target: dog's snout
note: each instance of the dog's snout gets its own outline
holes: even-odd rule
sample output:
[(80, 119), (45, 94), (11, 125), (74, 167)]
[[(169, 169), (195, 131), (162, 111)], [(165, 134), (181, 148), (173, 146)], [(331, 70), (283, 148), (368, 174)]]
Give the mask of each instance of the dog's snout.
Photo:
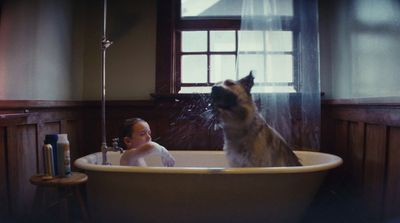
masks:
[(214, 86), (211, 91), (211, 95), (214, 105), (218, 106), (216, 107), (224, 108), (226, 109), (236, 105), (236, 100), (237, 98), (235, 94), (225, 89), (224, 87), (220, 86)]
[(222, 91), (224, 89), (220, 86), (213, 86), (212, 88), (211, 95), (215, 95), (213, 96), (220, 94)]

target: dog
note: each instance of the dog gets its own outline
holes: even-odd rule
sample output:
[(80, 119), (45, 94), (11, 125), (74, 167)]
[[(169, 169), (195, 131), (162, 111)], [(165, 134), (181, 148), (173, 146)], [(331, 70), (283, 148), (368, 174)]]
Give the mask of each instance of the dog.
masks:
[(211, 99), (215, 112), (223, 130), (224, 140), (224, 144), (223, 148), (226, 154), (231, 167), (267, 167), (290, 166), (301, 166), (299, 160), (282, 136), (278, 132), (268, 125), (257, 109), (250, 92), (254, 84), (254, 78), (251, 71), (247, 76), (237, 81), (229, 80), (229, 79), (214, 85), (211, 91)]

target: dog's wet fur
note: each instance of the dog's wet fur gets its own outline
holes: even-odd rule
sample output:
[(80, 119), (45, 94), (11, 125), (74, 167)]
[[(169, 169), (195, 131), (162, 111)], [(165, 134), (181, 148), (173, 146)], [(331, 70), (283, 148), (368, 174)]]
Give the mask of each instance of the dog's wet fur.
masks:
[(254, 78), (251, 71), (249, 75), (237, 81), (230, 80), (226, 80), (212, 87), (211, 96), (214, 109), (224, 133), (224, 146), (223, 148), (227, 155), (230, 166), (235, 167), (266, 167), (289, 166), (301, 166), (300, 162), (287, 143), (278, 132), (268, 125), (257, 109), (250, 93), (251, 89), (254, 84)]

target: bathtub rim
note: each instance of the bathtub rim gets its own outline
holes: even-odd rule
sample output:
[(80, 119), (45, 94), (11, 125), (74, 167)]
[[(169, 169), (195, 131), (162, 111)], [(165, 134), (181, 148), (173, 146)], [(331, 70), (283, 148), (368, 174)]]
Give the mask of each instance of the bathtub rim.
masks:
[[(304, 166), (284, 167), (246, 167), (242, 168), (222, 167), (147, 167), (129, 166), (107, 165), (108, 166), (88, 163), (88, 160), (84, 158), (88, 156), (99, 155), (100, 152), (93, 153), (79, 158), (74, 161), (74, 165), (80, 169), (85, 170), (103, 172), (123, 172), (146, 173), (158, 173), (181, 174), (261, 174), (272, 173), (276, 174), (281, 173), (305, 173), (326, 171), (340, 166), (343, 162), (341, 158), (335, 155), (321, 152), (305, 151), (293, 151), (299, 155), (317, 155), (329, 158), (328, 162), (320, 164)], [(175, 152), (186, 152), (225, 153), (222, 151), (207, 150), (199, 151), (184, 150), (180, 151), (176, 150), (171, 150)]]

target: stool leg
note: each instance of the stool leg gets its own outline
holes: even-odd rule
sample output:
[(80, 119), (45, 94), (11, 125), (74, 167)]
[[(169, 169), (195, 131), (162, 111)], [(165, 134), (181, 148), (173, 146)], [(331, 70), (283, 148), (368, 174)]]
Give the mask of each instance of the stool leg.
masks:
[(43, 214), (45, 209), (44, 204), (44, 188), (40, 186), (37, 186), (36, 188), (34, 197), (31, 210), (31, 215), (32, 215), (34, 219), (39, 219), (40, 215), (42, 215)]
[(86, 222), (90, 222), (89, 214), (88, 214), (86, 205), (82, 196), (80, 190), (78, 186), (74, 186), (74, 190), (75, 196), (77, 199), (79, 203), (81, 212), (83, 216), (83, 220)]
[(63, 217), (63, 222), (68, 223), (69, 223), (69, 209), (68, 204), (69, 206), (68, 199), (68, 190), (67, 188), (63, 188), (59, 187), (58, 190), (58, 194), (59, 198), (58, 199), (60, 203), (59, 204), (59, 215)]

